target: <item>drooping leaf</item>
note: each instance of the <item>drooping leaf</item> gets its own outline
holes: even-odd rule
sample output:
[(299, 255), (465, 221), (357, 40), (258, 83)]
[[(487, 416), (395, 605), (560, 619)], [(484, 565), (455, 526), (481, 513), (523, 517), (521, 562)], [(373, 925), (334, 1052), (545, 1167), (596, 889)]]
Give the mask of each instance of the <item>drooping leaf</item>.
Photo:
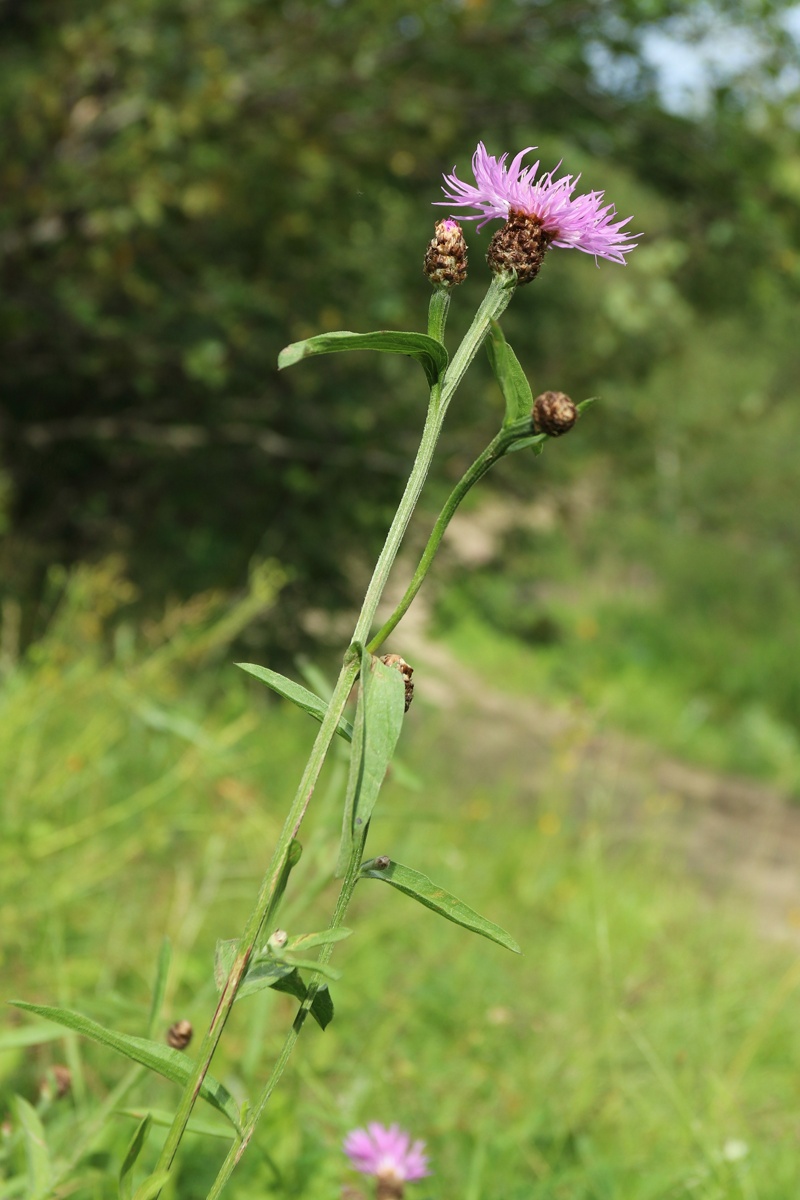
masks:
[[(123, 1034), (108, 1029), (93, 1020), (71, 1010), (19, 1001), (10, 1001), (15, 1007), (34, 1013), (113, 1049), (177, 1084), (185, 1086), (192, 1074), (195, 1064), (187, 1055), (155, 1041)], [(202, 1098), (223, 1113), (240, 1134), (241, 1130), (238, 1107), (228, 1091), (210, 1075), (206, 1075), (200, 1091)]]
[[(321, 985), (316, 992), (309, 1011), (323, 1031), (334, 1017), (334, 1006), (327, 985)], [(298, 972), (294, 971), (293, 973), (282, 978), (273, 985), (275, 990), (285, 992), (294, 996), (302, 1003), (306, 998), (308, 990)]]
[(492, 370), (500, 386), (506, 405), (505, 426), (531, 415), (533, 407), (533, 394), (523, 370), (512, 348), (506, 340), (499, 323), (492, 320), (489, 335), (485, 342), (487, 353)]
[(145, 1143), (151, 1123), (151, 1114), (147, 1113), (142, 1118), (130, 1142), (120, 1169), (119, 1184), (119, 1194), (120, 1200), (130, 1200), (132, 1193), (132, 1171)]
[(343, 818), (342, 842), (337, 870), (343, 875), (350, 856), (354, 839), (363, 834), (370, 819), (399, 737), (405, 710), (405, 685), (401, 673), (359, 647), (361, 658), (357, 705)]
[(448, 364), (447, 351), (441, 343), (427, 335), (420, 333), (385, 330), (360, 334), (347, 331), (340, 331), (322, 334), (289, 345), (280, 352), (278, 359), (278, 369), (284, 369), (309, 356), (355, 350), (366, 350), (407, 355), (419, 361), (431, 386), (435, 384), (443, 374)]
[(389, 884), (445, 918), (516, 953), (521, 953), (518, 943), (502, 928), (486, 919), (454, 896), (434, 883), (425, 875), (413, 869), (391, 860), (384, 867), (385, 859), (370, 859), (361, 866), (360, 877), (377, 879)]
[(15, 1099), (17, 1114), (24, 1138), (27, 1172), (27, 1189), (25, 1194), (28, 1200), (42, 1200), (50, 1194), (50, 1186), (52, 1175), (52, 1165), (44, 1128), (37, 1112), (28, 1102), (18, 1095)]
[[(325, 701), (305, 687), (272, 670), (255, 664), (245, 663), (236, 663), (238, 667), (264, 683), (274, 691), (295, 704), (321, 723), (328, 707)], [(352, 741), (353, 730), (350, 722), (341, 717), (336, 732), (347, 741)]]

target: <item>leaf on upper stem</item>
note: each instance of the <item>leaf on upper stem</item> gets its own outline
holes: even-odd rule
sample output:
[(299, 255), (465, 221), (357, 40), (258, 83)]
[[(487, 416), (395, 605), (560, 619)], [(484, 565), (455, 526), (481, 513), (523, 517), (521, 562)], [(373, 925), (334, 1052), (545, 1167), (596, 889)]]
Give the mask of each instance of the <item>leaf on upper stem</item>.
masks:
[[(320, 722), (322, 722), (328, 707), (327, 703), (304, 686), (268, 668), (248, 663), (237, 663), (236, 666), (258, 679), (284, 698), (289, 700)], [(341, 717), (336, 732), (347, 741), (352, 741), (353, 730), (350, 722)]]
[(422, 873), (391, 860), (384, 866), (385, 860), (370, 859), (361, 866), (360, 877), (380, 880), (389, 884), (445, 918), (516, 953), (521, 953), (518, 943), (502, 928), (482, 916), (454, 896), (437, 885)]
[(523, 370), (513, 350), (507, 341), (498, 322), (491, 320), (489, 335), (485, 342), (487, 353), (492, 370), (500, 386), (506, 405), (506, 414), (503, 424), (508, 425), (530, 416), (533, 408), (533, 394)]
[(437, 383), (443, 375), (448, 365), (448, 356), (445, 347), (435, 339), (423, 333), (386, 330), (361, 334), (348, 331), (339, 331), (318, 335), (289, 345), (280, 352), (278, 359), (278, 369), (284, 369), (310, 356), (354, 350), (366, 350), (407, 355), (419, 361), (431, 386)]
[[(81, 1014), (62, 1008), (32, 1004), (24, 1001), (10, 1001), (13, 1006), (36, 1014), (111, 1048), (170, 1080), (183, 1086), (189, 1081), (195, 1065), (194, 1061), (185, 1054), (155, 1041), (123, 1034), (108, 1029)], [(228, 1118), (238, 1133), (242, 1133), (238, 1107), (228, 1091), (210, 1075), (206, 1075), (200, 1090), (200, 1096)]]
[(353, 738), (343, 819), (342, 839), (337, 872), (344, 875), (356, 839), (360, 841), (365, 833), (399, 737), (405, 711), (405, 684), (402, 676), (396, 668), (388, 666), (359, 646), (361, 657), (357, 707), (353, 729)]

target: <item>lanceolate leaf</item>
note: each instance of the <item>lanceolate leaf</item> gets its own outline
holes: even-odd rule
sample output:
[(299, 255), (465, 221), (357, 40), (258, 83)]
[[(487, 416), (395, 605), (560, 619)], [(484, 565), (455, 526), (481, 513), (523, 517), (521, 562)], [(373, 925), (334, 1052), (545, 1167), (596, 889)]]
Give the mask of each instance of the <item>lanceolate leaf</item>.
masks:
[(377, 879), (389, 884), (445, 918), (516, 953), (521, 953), (518, 943), (502, 928), (486, 919), (452, 895), (432, 882), (427, 876), (390, 859), (385, 867), (386, 859), (371, 859), (361, 866), (361, 877)]
[(18, 1096), (16, 1100), (17, 1115), (23, 1132), (27, 1164), (27, 1188), (25, 1195), (31, 1200), (43, 1200), (50, 1195), (50, 1183), (52, 1175), (51, 1160), (42, 1123), (36, 1111), (26, 1100)]
[[(265, 957), (252, 963), (248, 968), (245, 978), (237, 993), (236, 1001), (268, 988), (294, 995), (302, 1004), (307, 994), (307, 988), (297, 968), (298, 964)], [(234, 940), (217, 941), (215, 956), (215, 979), (219, 991), (224, 986), (235, 956), (238, 943)], [(333, 1006), (326, 988), (321, 988), (317, 993), (309, 1011), (323, 1030), (333, 1017)], [(325, 973), (332, 978), (339, 974), (326, 967)], [(309, 969), (318, 970), (316, 963), (308, 962)]]
[(343, 832), (338, 871), (344, 873), (354, 839), (364, 832), (370, 819), (399, 737), (405, 710), (405, 683), (399, 671), (361, 649), (361, 669), (343, 822)]
[[(75, 1031), (113, 1049), (174, 1082), (185, 1086), (191, 1076), (195, 1064), (192, 1059), (182, 1053), (155, 1041), (122, 1034), (104, 1027), (81, 1014), (62, 1008), (38, 1005), (20, 1001), (10, 1001), (14, 1006), (38, 1015)], [(242, 1133), (238, 1107), (226, 1089), (210, 1075), (206, 1075), (200, 1093), (203, 1098), (226, 1116), (238, 1133)]]
[(318, 335), (289, 345), (281, 351), (278, 360), (278, 369), (283, 369), (311, 356), (353, 350), (367, 350), (411, 356), (419, 361), (432, 387), (444, 373), (448, 364), (448, 355), (443, 345), (426, 334), (386, 330), (360, 334), (347, 331), (340, 331)]
[[(237, 662), (236, 666), (263, 682), (274, 691), (289, 700), (321, 722), (327, 709), (327, 704), (318, 696), (303, 686), (270, 669), (254, 664)], [(350, 722), (341, 717), (336, 731), (347, 741), (351, 741), (353, 732)]]
[(141, 1120), (130, 1143), (120, 1170), (119, 1185), (119, 1194), (120, 1200), (130, 1200), (132, 1193), (132, 1171), (144, 1145), (151, 1123), (151, 1116), (148, 1112)]
[(523, 370), (513, 350), (506, 340), (500, 326), (496, 321), (492, 321), (489, 336), (485, 343), (491, 367), (499, 384), (506, 403), (506, 414), (504, 425), (511, 424), (518, 420), (530, 416), (533, 406), (533, 394)]

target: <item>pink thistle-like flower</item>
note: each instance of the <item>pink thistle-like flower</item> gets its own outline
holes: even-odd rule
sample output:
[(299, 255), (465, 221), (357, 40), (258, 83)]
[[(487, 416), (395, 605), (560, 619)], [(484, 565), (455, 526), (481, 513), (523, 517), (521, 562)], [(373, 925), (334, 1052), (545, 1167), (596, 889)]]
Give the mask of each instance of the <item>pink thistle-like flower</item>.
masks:
[(393, 1123), (388, 1129), (377, 1122), (371, 1122), (366, 1129), (357, 1129), (348, 1134), (343, 1145), (344, 1152), (349, 1158), (353, 1167), (361, 1172), (392, 1183), (412, 1182), (429, 1175), (428, 1160), (424, 1152), (425, 1143), (420, 1140), (411, 1143), (409, 1134)]
[(622, 230), (632, 218), (618, 220), (614, 204), (602, 204), (604, 193), (595, 191), (572, 197), (581, 176), (553, 178), (559, 166), (535, 179), (540, 161), (523, 169), (522, 160), (534, 147), (523, 149), (506, 167), (507, 153), (498, 159), (489, 154), (481, 141), (473, 156), (472, 165), (476, 186), (461, 181), (454, 172), (444, 176), (446, 186), (441, 188), (447, 200), (433, 203), (457, 208), (472, 207), (480, 211), (460, 217), (464, 220), (479, 220), (478, 230), (491, 219), (509, 220), (511, 216), (521, 216), (538, 224), (547, 239), (547, 244), (566, 249), (574, 248), (625, 265), (625, 256), (638, 244), (633, 240), (637, 235)]

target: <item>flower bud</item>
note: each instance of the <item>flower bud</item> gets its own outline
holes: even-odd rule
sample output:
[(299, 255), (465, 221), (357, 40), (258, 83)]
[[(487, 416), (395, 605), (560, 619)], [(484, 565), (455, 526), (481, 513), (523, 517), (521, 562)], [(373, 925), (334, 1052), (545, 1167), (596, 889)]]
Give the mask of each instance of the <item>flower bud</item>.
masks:
[(558, 437), (568, 432), (575, 424), (579, 415), (577, 407), (570, 397), (563, 392), (547, 391), (538, 396), (534, 403), (532, 414), (533, 429), (538, 433), (545, 433), (553, 437)]
[(512, 271), (516, 272), (518, 285), (531, 282), (538, 273), (553, 237), (538, 218), (511, 208), (506, 224), (493, 235), (487, 251), (487, 261), (494, 274), (505, 274)]
[(449, 288), (463, 283), (466, 278), (468, 261), (466, 252), (467, 248), (460, 225), (454, 220), (447, 218), (436, 223), (435, 234), (426, 251), (424, 263), (424, 272), (434, 286)]
[(268, 940), (268, 948), (272, 950), (281, 950), (286, 946), (288, 939), (288, 934), (285, 930), (278, 928), (273, 933)]
[(388, 654), (381, 657), (381, 661), (388, 666), (394, 667), (399, 670), (404, 680), (405, 686), (405, 711), (407, 712), (412, 702), (414, 690), (414, 685), (412, 681), (413, 669), (400, 655), (394, 654)]
[(70, 1092), (72, 1085), (72, 1077), (69, 1068), (62, 1064), (56, 1064), (48, 1070), (39, 1087), (40, 1095), (44, 1100), (49, 1101), (62, 1098)]
[(174, 1023), (169, 1029), (167, 1033), (167, 1044), (172, 1048), (179, 1050), (184, 1050), (189, 1044), (193, 1035), (193, 1028), (190, 1022), (185, 1018)]

